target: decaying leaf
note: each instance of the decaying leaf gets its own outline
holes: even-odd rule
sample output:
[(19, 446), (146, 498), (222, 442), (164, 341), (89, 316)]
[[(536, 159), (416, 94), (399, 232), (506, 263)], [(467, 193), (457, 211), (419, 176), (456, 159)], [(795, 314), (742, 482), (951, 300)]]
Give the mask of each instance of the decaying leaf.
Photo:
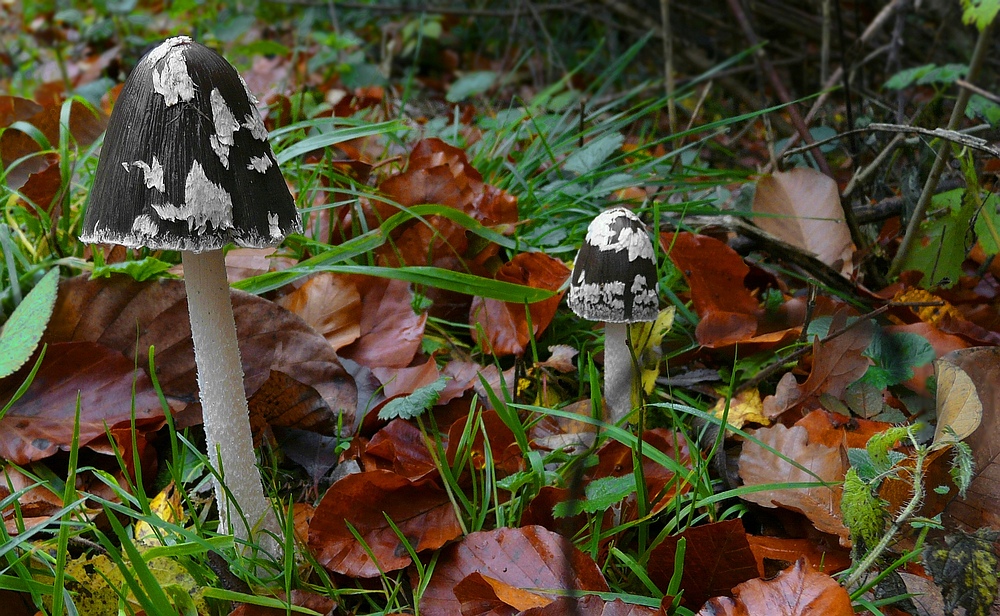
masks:
[(809, 443), (807, 430), (799, 426), (788, 428), (780, 424), (774, 426), (757, 430), (752, 433), (762, 444), (751, 441), (745, 442), (739, 461), (739, 474), (746, 486), (782, 483), (797, 483), (804, 482), (821, 484), (809, 487), (769, 489), (740, 495), (742, 498), (765, 507), (781, 507), (804, 513), (819, 530), (839, 536), (843, 545), (848, 543), (849, 534), (840, 517), (841, 485), (847, 467), (839, 449)]
[(749, 544), (742, 520), (733, 519), (689, 528), (682, 533), (668, 537), (650, 552), (648, 571), (651, 580), (661, 589), (667, 588), (674, 573), (677, 543), (682, 538), (686, 539), (681, 586), (683, 590), (683, 604), (690, 608), (696, 608), (712, 597), (729, 594), (735, 586), (762, 575)]
[(554, 598), (569, 587), (580, 590), (607, 591), (608, 587), (596, 564), (566, 538), (538, 526), (527, 526), (519, 528), (507, 528), (471, 533), (460, 541), (445, 548), (438, 559), (434, 574), (420, 600), (420, 612), (429, 616), (449, 616), (462, 613), (462, 604), (456, 593), (456, 587), (470, 574), (479, 573), (507, 585)]
[(854, 612), (849, 594), (829, 575), (812, 571), (802, 558), (791, 567), (781, 572), (776, 578), (769, 580), (756, 579), (745, 582), (733, 589), (734, 599), (726, 597), (712, 599), (698, 612), (698, 616), (755, 616), (759, 615), (778, 616), (853, 616)]
[(935, 361), (935, 371), (937, 379), (936, 405), (937, 411), (937, 421), (932, 446), (943, 447), (951, 443), (964, 440), (980, 426), (983, 418), (983, 405), (977, 392), (975, 384), (967, 373), (961, 368), (945, 359)]
[(853, 268), (852, 256), (854, 248), (841, 205), (838, 186), (835, 180), (814, 169), (807, 167), (798, 167), (785, 172), (777, 172), (758, 180), (753, 205), (754, 223), (765, 231), (816, 256), (819, 260), (848, 276)]
[[(329, 570), (355, 577), (372, 578), (386, 572), (402, 569), (411, 563), (411, 559), (387, 521), (387, 517), (394, 522), (414, 551), (419, 552), (437, 548), (461, 535), (462, 531), (448, 495), (431, 477), (413, 481), (392, 471), (372, 470), (346, 476), (332, 485), (315, 510), (309, 528), (309, 548), (319, 562)], [(348, 523), (355, 529), (375, 558), (374, 562), (348, 528)]]

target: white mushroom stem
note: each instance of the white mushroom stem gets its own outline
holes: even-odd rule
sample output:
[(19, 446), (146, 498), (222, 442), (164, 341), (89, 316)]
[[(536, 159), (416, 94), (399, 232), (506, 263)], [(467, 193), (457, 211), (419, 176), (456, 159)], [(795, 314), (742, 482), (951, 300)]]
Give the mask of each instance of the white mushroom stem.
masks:
[[(244, 378), (223, 254), (220, 249), (198, 253), (183, 251), (182, 257), (208, 455), (210, 462), (222, 478), (214, 477), (214, 487), (220, 514), (220, 533), (231, 534), (238, 539), (247, 540), (256, 537), (261, 547), (276, 556), (280, 556), (278, 543), (262, 530), (277, 532), (278, 526), (274, 511), (264, 494), (260, 474), (257, 468), (249, 420), (249, 411), (244, 389)], [(231, 500), (222, 484), (228, 488)]]
[(605, 322), (605, 329), (604, 368), (605, 372), (605, 398), (608, 409), (605, 414), (607, 423), (617, 423), (632, 410), (632, 391), (634, 380), (634, 374), (632, 356), (627, 343), (629, 323), (619, 323)]

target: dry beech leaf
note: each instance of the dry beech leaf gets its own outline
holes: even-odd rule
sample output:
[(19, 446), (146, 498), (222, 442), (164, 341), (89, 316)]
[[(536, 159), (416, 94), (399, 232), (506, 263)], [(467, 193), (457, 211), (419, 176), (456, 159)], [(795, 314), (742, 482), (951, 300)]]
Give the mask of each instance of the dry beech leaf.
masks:
[[(137, 282), (125, 276), (114, 276), (106, 279), (88, 280), (81, 276), (61, 281), (55, 310), (42, 342), (92, 341), (119, 352), (142, 369), (148, 369), (148, 347), (155, 346), (155, 364), (160, 385), (173, 406), (188, 407), (176, 417), (180, 428), (200, 422), (196, 373), (184, 284), (177, 280)], [(356, 406), (357, 390), (327, 342), (299, 318), (274, 303), (259, 297), (233, 290), (232, 299), (245, 378), (244, 385), (249, 398), (271, 377), (272, 370), (294, 376), (295, 381), (316, 390), (324, 402), (322, 408), (301, 419), (313, 429), (331, 433), (336, 430), (338, 412), (345, 414), (344, 424), (350, 425)], [(301, 397), (290, 402), (297, 405)]]
[(982, 422), (965, 441), (971, 449), (975, 463), (975, 475), (965, 497), (953, 500), (946, 508), (945, 515), (970, 531), (987, 526), (1000, 529), (1000, 485), (997, 480), (1000, 475), (1000, 347), (976, 347), (947, 353), (942, 359), (958, 367), (966, 373), (974, 385), (983, 407)]
[(794, 563), (800, 558), (805, 558), (806, 562), (814, 571), (826, 573), (831, 575), (847, 569), (852, 563), (849, 550), (838, 545), (824, 545), (815, 539), (796, 539), (780, 537), (747, 535), (746, 537), (763, 577), (770, 577), (768, 561), (782, 563), (782, 569)]
[[(410, 556), (385, 518), (391, 518), (416, 552), (438, 548), (461, 535), (462, 530), (447, 492), (429, 478), (413, 481), (394, 472), (383, 470), (372, 470), (346, 476), (332, 485), (315, 510), (309, 529), (309, 548), (319, 563), (329, 570), (352, 577), (372, 578), (386, 572), (402, 569), (411, 563)], [(348, 522), (358, 532), (377, 561), (377, 565), (347, 527)]]
[(965, 371), (961, 368), (945, 359), (934, 361), (937, 383), (936, 398), (937, 420), (932, 446), (941, 447), (957, 441), (963, 441), (978, 428), (983, 418), (983, 405), (976, 390), (976, 385)]
[(802, 558), (791, 567), (781, 572), (776, 578), (766, 581), (758, 579), (747, 581), (733, 589), (734, 599), (726, 597), (712, 599), (698, 612), (698, 616), (854, 616), (849, 594), (829, 575), (812, 571)]
[[(366, 465), (370, 461), (378, 464), (378, 468), (384, 468), (412, 480), (416, 480), (435, 472), (437, 468), (426, 443), (424, 435), (419, 428), (409, 421), (398, 418), (391, 421), (374, 435), (365, 447)], [(368, 465), (366, 470), (372, 470)]]
[(627, 603), (619, 599), (609, 602), (596, 595), (586, 595), (576, 598), (562, 597), (543, 607), (533, 608), (520, 612), (517, 616), (564, 616), (570, 614), (577, 616), (663, 616), (667, 613), (661, 609), (656, 609), (640, 605)]
[(456, 598), (461, 602), (461, 616), (470, 616), (503, 613), (511, 609), (520, 611), (536, 607), (543, 607), (551, 603), (553, 599), (506, 583), (478, 572), (473, 572), (457, 584), (454, 590)]
[(821, 261), (848, 276), (853, 268), (852, 258), (854, 248), (841, 205), (838, 186), (835, 180), (811, 168), (799, 167), (786, 172), (777, 172), (758, 180), (752, 210), (759, 215), (754, 218), (754, 223), (766, 232), (815, 256)]
[[(479, 326), (488, 341), (484, 347), (496, 356), (519, 355), (525, 351), (532, 337), (537, 338), (551, 323), (564, 293), (560, 292), (543, 301), (525, 305), (475, 297), (472, 302), (469, 319), (473, 339), (479, 342)], [(520, 253), (502, 266), (495, 276), (496, 280), (555, 291), (559, 290), (571, 272), (562, 261), (541, 253), (530, 253)], [(527, 311), (530, 315), (532, 331), (528, 331)]]
[(696, 335), (698, 343), (711, 349), (749, 340), (757, 333), (758, 315), (761, 311), (758, 301), (744, 285), (744, 281), (750, 269), (739, 255), (725, 243), (710, 237), (685, 232), (661, 234), (661, 244), (688, 284), (694, 308), (699, 317)]
[(648, 571), (651, 580), (661, 589), (667, 588), (674, 573), (675, 555), (678, 542), (682, 537), (686, 539), (687, 548), (685, 552), (681, 586), (684, 590), (682, 603), (689, 608), (697, 608), (713, 596), (728, 595), (734, 586), (762, 575), (748, 541), (742, 521), (738, 518), (689, 528), (679, 535), (669, 536), (650, 552)]
[(358, 339), (361, 334), (362, 306), (361, 297), (352, 276), (341, 275), (329, 273), (320, 273), (308, 279), (302, 286), (276, 300), (277, 303), (300, 317), (314, 329), (326, 338), (334, 350), (338, 350)]
[(462, 605), (455, 591), (459, 583), (472, 573), (480, 573), (504, 584), (554, 598), (558, 592), (566, 592), (568, 582), (572, 589), (591, 591), (609, 591), (608, 586), (595, 562), (562, 536), (538, 526), (525, 526), (518, 528), (505, 528), (471, 533), (458, 542), (448, 546), (440, 554), (434, 574), (420, 600), (420, 612), (426, 616), (451, 616), (462, 613)]
[(360, 313), (360, 335), (357, 340), (339, 350), (339, 354), (369, 368), (381, 367), (400, 368), (408, 366), (420, 348), (427, 314), (413, 312), (413, 295), (407, 282), (366, 276), (353, 276), (363, 309)]
[(827, 482), (832, 485), (759, 491), (741, 495), (742, 498), (765, 507), (781, 507), (803, 513), (819, 530), (839, 536), (842, 544), (848, 545), (849, 532), (842, 522), (840, 510), (842, 483), (846, 471), (845, 462), (839, 449), (810, 443), (806, 429), (797, 425), (791, 428), (779, 424), (751, 432), (758, 440), (812, 472), (806, 472), (755, 442), (745, 441), (739, 460), (739, 474), (746, 486), (793, 482)]
[[(94, 342), (49, 343), (41, 366), (27, 391), (0, 420), (0, 458), (22, 465), (47, 457), (72, 446), (76, 413), (79, 404), (79, 444), (84, 445), (105, 437), (107, 428), (130, 423), (133, 409), (137, 428), (141, 434), (158, 430), (164, 422), (162, 409), (149, 377), (120, 352)], [(30, 363), (0, 382), (0, 408), (7, 402), (24, 381), (34, 362)]]

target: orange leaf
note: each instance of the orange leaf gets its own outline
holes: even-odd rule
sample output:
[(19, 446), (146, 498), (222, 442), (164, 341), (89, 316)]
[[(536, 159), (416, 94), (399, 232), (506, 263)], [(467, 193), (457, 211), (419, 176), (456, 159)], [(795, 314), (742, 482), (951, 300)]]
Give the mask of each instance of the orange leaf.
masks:
[(783, 571), (775, 578), (767, 581), (756, 579), (742, 583), (733, 590), (735, 600), (725, 597), (712, 599), (698, 612), (698, 616), (748, 616), (752, 615), (785, 616), (853, 616), (854, 612), (847, 591), (828, 575), (812, 571), (802, 558), (791, 567)]
[(477, 572), (516, 588), (538, 590), (542, 596), (553, 596), (571, 589), (595, 591), (608, 591), (608, 586), (593, 560), (574, 546), (568, 539), (538, 526), (516, 528), (502, 528), (491, 531), (475, 532), (442, 550), (435, 571), (420, 600), (420, 612), (427, 616), (451, 616), (462, 613), (462, 604), (455, 591), (458, 584), (470, 574)]
[[(372, 578), (386, 572), (402, 569), (411, 563), (410, 556), (386, 520), (386, 516), (392, 519), (414, 550), (419, 552), (438, 548), (461, 535), (462, 530), (447, 493), (429, 478), (412, 481), (391, 471), (373, 470), (346, 476), (332, 485), (315, 510), (309, 529), (309, 548), (321, 564), (332, 571), (354, 577)], [(348, 523), (355, 528), (378, 563), (372, 561), (365, 548), (357, 541), (348, 528)]]

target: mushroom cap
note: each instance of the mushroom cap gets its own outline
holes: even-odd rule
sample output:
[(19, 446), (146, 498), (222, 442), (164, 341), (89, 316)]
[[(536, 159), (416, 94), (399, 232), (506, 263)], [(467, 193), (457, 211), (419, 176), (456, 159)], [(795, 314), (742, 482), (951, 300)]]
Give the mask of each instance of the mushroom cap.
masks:
[(630, 323), (655, 320), (658, 314), (658, 278), (653, 247), (644, 225), (632, 212), (624, 208), (613, 208), (598, 215), (589, 225), (585, 241), (575, 260), (567, 303), (576, 315), (587, 320), (617, 323)]
[(257, 102), (236, 70), (221, 55), (183, 35), (166, 40), (143, 57), (127, 79), (111, 114), (80, 237), (85, 242), (200, 252), (221, 248), (230, 242), (247, 247), (264, 247), (280, 243), (287, 234), (301, 231), (301, 221), (267, 138), (267, 131), (256, 108)]

